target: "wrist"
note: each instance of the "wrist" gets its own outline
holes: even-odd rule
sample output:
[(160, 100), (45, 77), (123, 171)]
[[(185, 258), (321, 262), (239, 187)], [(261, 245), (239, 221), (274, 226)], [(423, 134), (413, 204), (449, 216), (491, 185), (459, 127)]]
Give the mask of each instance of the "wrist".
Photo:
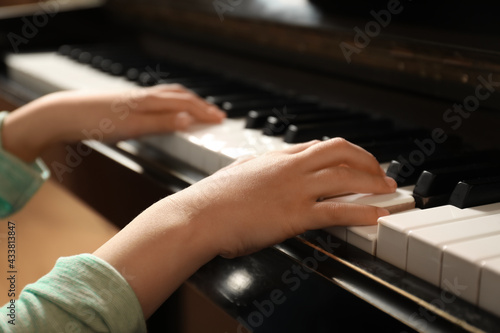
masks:
[[(3, 186), (0, 186), (0, 218), (8, 216), (14, 213), (22, 208), (50, 175), (50, 173), (43, 162), (39, 159), (31, 163), (27, 163), (9, 152), (1, 148), (3, 142), (0, 142), (0, 180)], [(5, 118), (9, 113), (5, 111), (0, 113), (0, 134), (3, 138), (3, 127)]]
[(50, 106), (42, 101), (35, 104), (37, 105), (28, 104), (9, 114), (4, 120), (1, 140), (3, 149), (13, 155), (26, 162), (33, 162), (36, 158), (40, 156), (44, 149), (53, 142), (52, 129), (53, 124), (50, 124)]

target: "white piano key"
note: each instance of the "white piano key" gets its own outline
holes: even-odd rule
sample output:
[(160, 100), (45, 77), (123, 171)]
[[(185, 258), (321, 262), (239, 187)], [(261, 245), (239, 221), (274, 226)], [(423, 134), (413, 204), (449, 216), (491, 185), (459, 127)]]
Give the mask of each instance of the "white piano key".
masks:
[(331, 201), (357, 204), (364, 205), (369, 205), (388, 209), (391, 213), (395, 213), (401, 211), (409, 210), (415, 207), (415, 203), (412, 194), (413, 186), (398, 188), (394, 193), (384, 194), (353, 194), (331, 198), (324, 201)]
[(444, 249), (442, 270), (440, 287), (472, 303), (477, 304), (479, 291), (479, 283), (481, 268), (484, 260), (491, 258), (500, 257), (500, 234), (490, 236), (471, 240), (450, 245)]
[(409, 234), (408, 244), (407, 265), (407, 271), (437, 286), (440, 284), (440, 279), (442, 260), (442, 255), (445, 248), (453, 244), (477, 238), (480, 238), (500, 232), (500, 214), (486, 216), (458, 221), (454, 221), (447, 223), (422, 229), (416, 230)]
[(376, 247), (377, 235), (378, 225), (370, 225), (368, 226), (352, 226), (346, 228), (347, 234), (347, 242), (366, 252), (370, 254), (375, 255)]
[(500, 213), (500, 203), (493, 204), (464, 209), (461, 209), (454, 206), (448, 205), (422, 210), (416, 210), (379, 218), (378, 241), (376, 256), (406, 271), (407, 248), (408, 236), (412, 231), (431, 226), (449, 222), (454, 220), (456, 221), (474, 217), (478, 217), (496, 213)]
[[(394, 193), (386, 194), (352, 194), (333, 198), (325, 200), (325, 202), (331, 201), (351, 203), (364, 205), (368, 205), (385, 208), (392, 212), (396, 212), (402, 209), (407, 210), (414, 208), (414, 200), (411, 194), (414, 187), (410, 186), (397, 189)], [(350, 226), (348, 227), (335, 227), (325, 228), (324, 230), (353, 245), (371, 254), (375, 254), (377, 238), (377, 226)]]
[(381, 163), (380, 166), (384, 171), (385, 173), (390, 165), (390, 163)]
[(343, 241), (347, 242), (347, 227), (343, 226), (332, 226), (322, 229), (326, 232), (342, 240)]
[(479, 286), (479, 293), (478, 306), (500, 317), (500, 257), (496, 257), (498, 258), (488, 259), (483, 262)]
[(41, 53), (13, 54), (7, 55), (5, 59), (9, 75), (12, 79), (37, 92), (44, 94), (62, 90), (96, 90), (100, 91), (121, 90), (137, 87), (135, 83), (128, 81), (124, 78), (112, 76), (94, 69), (91, 66), (83, 65), (69, 58), (60, 55), (54, 52), (43, 52)]
[[(346, 237), (346, 241), (351, 244), (373, 255), (376, 255), (377, 242), (378, 236), (378, 230), (379, 226), (378, 225), (361, 226), (357, 226), (345, 227)], [(414, 210), (419, 210), (417, 209), (411, 209)], [(394, 214), (399, 214), (398, 212)]]
[[(323, 229), (327, 232), (335, 236), (344, 241), (348, 242), (348, 228), (355, 228), (355, 232), (350, 238), (353, 245), (364, 249), (371, 249), (373, 246), (373, 232), (377, 230), (379, 227), (374, 228), (371, 226), (360, 226), (352, 227), (338, 226), (334, 226)], [(385, 172), (391, 163), (384, 163), (379, 165)], [(362, 239), (355, 239), (359, 237)], [(370, 250), (369, 252), (372, 254)]]

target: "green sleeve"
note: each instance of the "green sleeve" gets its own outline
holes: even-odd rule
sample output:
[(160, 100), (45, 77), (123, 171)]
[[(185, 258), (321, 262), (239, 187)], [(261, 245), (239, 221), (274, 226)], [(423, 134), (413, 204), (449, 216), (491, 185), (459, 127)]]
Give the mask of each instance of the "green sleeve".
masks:
[(123, 276), (106, 262), (90, 254), (84, 254), (75, 256), (60, 258), (51, 272), (36, 282), (25, 287), (18, 300), (13, 303), (8, 303), (0, 309), (0, 332), (6, 332), (104, 332), (135, 333), (146, 332), (146, 325), (140, 304), (135, 294)]

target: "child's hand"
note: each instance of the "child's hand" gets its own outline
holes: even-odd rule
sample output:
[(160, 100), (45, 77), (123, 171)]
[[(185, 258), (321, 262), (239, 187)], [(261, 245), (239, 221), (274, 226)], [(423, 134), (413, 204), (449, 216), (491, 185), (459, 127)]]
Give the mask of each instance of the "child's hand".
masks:
[(78, 91), (67, 91), (50, 94), (20, 108), (8, 116), (4, 123), (3, 144), (5, 149), (26, 161), (32, 161), (48, 146), (54, 143), (63, 141), (70, 142), (88, 139), (103, 141), (114, 141), (149, 134), (154, 134), (186, 129), (190, 125), (197, 122), (219, 123), (225, 118), (225, 114), (215, 106), (205, 101), (180, 85), (160, 85), (148, 88), (139, 88), (128, 91), (99, 93)]
[(323, 142), (315, 141), (294, 146), (283, 151), (273, 152), (224, 169), (168, 199), (177, 202), (182, 202), (182, 209), (188, 216), (202, 216), (204, 225), (198, 227), (217, 234), (215, 245), (220, 246), (218, 253), (228, 257), (242, 255), (279, 242), (308, 230), (317, 229), (333, 225), (358, 225), (375, 224), (379, 216), (389, 214), (385, 209), (368, 206), (331, 202), (318, 202), (319, 198), (328, 197), (349, 193), (389, 193), (396, 190), (396, 184), (393, 179), (386, 177), (375, 158), (363, 149), (339, 138)]
[(163, 133), (186, 129), (192, 124), (201, 122), (206, 123), (219, 123), (225, 118), (225, 114), (214, 105), (207, 102), (182, 86), (175, 84), (169, 85), (160, 85), (148, 88), (143, 88), (122, 93), (112, 93), (99, 95), (83, 93), (79, 96), (71, 95), (68, 103), (76, 103), (72, 99), (87, 105), (88, 111), (92, 116), (82, 114), (82, 124), (87, 123), (87, 127), (98, 127), (100, 121), (105, 118), (111, 119), (112, 125), (116, 126), (114, 131), (105, 134), (104, 140), (117, 140), (149, 134)]

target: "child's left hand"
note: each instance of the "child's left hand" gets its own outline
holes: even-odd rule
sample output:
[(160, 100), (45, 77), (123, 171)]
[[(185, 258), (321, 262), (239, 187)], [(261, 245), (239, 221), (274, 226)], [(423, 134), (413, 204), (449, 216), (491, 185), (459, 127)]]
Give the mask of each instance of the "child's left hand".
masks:
[(215, 106), (207, 102), (182, 86), (174, 84), (172, 85), (160, 85), (148, 88), (139, 88), (128, 91), (99, 93), (79, 91), (67, 91), (50, 94), (20, 108), (8, 116), (5, 121), (2, 141), (5, 149), (26, 161), (32, 161), (47, 147), (54, 143), (63, 141), (68, 142), (90, 139), (101, 141), (116, 141), (148, 134), (162, 133), (185, 129), (195, 122), (219, 123), (225, 118), (225, 114)]

